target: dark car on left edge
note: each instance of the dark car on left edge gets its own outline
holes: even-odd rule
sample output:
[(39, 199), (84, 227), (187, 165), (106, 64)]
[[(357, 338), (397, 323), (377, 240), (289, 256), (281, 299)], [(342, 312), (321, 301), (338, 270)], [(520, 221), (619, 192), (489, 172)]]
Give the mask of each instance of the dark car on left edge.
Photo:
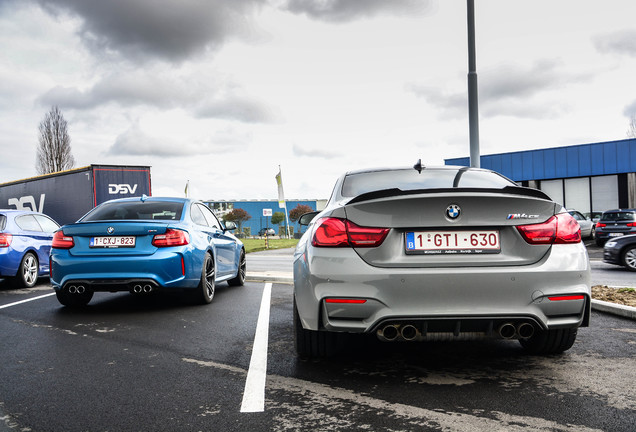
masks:
[(39, 212), (7, 209), (0, 209), (0, 278), (9, 278), (15, 286), (30, 288), (36, 284), (39, 276), (47, 276), (49, 271), (49, 254), (54, 231), (59, 230), (59, 225), (51, 218)]
[(231, 233), (237, 226), (231, 222), (221, 223), (212, 211), (202, 202), (186, 198), (163, 198), (142, 196), (108, 201), (96, 207), (74, 224), (65, 225), (54, 235), (51, 256), (51, 283), (61, 304), (72, 307), (85, 306), (92, 299), (94, 292), (110, 292), (127, 291), (138, 296), (157, 291), (176, 292), (183, 293), (197, 303), (209, 304), (214, 296), (216, 283), (224, 281), (233, 286), (244, 285), (246, 267), (245, 252), (242, 242)]
[(624, 266), (626, 268), (631, 271), (636, 271), (636, 235), (632, 234), (614, 238), (607, 241), (604, 246), (604, 250), (603, 261), (612, 264)]

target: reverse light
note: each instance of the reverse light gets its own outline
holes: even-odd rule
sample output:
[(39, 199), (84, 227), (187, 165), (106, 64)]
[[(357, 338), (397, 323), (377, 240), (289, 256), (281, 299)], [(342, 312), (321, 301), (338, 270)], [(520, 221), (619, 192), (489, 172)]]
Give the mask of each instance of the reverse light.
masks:
[(52, 248), (63, 249), (69, 249), (74, 247), (74, 240), (72, 236), (68, 236), (64, 234), (62, 230), (57, 230), (54, 234), (52, 241)]
[(167, 229), (164, 234), (158, 234), (153, 237), (152, 244), (156, 247), (166, 247), (181, 246), (189, 244), (189, 236), (187, 232), (180, 230), (171, 229)]
[(574, 218), (567, 213), (559, 213), (543, 223), (517, 226), (517, 229), (525, 240), (530, 244), (564, 244), (579, 243), (581, 240), (580, 227)]
[(7, 247), (11, 245), (12, 241), (12, 235), (8, 233), (0, 233), (0, 247)]
[(317, 221), (317, 225), (312, 240), (312, 245), (319, 247), (376, 247), (382, 244), (389, 231), (389, 228), (361, 227), (346, 219), (327, 217)]
[(579, 300), (584, 300), (586, 296), (582, 295), (565, 295), (563, 296), (548, 296), (549, 300), (552, 301), (560, 301)]

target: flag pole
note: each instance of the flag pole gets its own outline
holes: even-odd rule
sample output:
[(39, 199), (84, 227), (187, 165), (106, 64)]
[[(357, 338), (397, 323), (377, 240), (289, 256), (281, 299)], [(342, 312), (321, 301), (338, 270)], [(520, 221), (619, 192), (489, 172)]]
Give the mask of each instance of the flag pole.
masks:
[(286, 230), (287, 238), (290, 238), (288, 213), (285, 200), (284, 195), (282, 179), (282, 172), (280, 164), (279, 166), (279, 172), (275, 177), (277, 182), (278, 190), (278, 195), (279, 207), (284, 209), (286, 225)]

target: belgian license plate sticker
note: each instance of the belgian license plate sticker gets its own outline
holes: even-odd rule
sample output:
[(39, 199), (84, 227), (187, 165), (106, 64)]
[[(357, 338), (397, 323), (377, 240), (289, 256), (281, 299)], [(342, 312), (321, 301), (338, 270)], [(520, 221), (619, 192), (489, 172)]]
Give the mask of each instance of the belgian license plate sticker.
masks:
[(131, 247), (135, 247), (135, 236), (111, 236), (109, 237), (92, 237), (90, 240), (89, 246), (93, 248), (110, 248)]
[(491, 253), (499, 253), (501, 249), (499, 231), (493, 230), (473, 230), (469, 231), (432, 231), (410, 232), (406, 232), (406, 253), (441, 254), (468, 254)]

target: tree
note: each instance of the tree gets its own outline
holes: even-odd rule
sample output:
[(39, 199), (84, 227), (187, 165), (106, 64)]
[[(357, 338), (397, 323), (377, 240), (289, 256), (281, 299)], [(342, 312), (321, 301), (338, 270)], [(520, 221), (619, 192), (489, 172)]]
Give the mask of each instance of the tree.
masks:
[(242, 233), (242, 223), (252, 218), (251, 217), (248, 212), (243, 209), (239, 208), (235, 208), (223, 216), (223, 221), (225, 222), (229, 221), (234, 222), (238, 225), (238, 231)]
[(630, 125), (628, 130), (627, 133), (628, 138), (636, 138), (636, 114), (633, 114), (630, 120)]
[(75, 164), (75, 160), (71, 153), (71, 140), (68, 132), (67, 123), (58, 107), (54, 105), (40, 123), (39, 126), (39, 142), (36, 159), (36, 169), (39, 174), (46, 174), (73, 168)]
[(279, 224), (284, 221), (285, 217), (285, 214), (282, 212), (274, 212), (272, 215), (270, 220), (272, 225), (276, 225)]
[(292, 222), (296, 222), (303, 214), (308, 213), (314, 211), (311, 207), (302, 204), (298, 204), (296, 207), (289, 212), (289, 218)]

